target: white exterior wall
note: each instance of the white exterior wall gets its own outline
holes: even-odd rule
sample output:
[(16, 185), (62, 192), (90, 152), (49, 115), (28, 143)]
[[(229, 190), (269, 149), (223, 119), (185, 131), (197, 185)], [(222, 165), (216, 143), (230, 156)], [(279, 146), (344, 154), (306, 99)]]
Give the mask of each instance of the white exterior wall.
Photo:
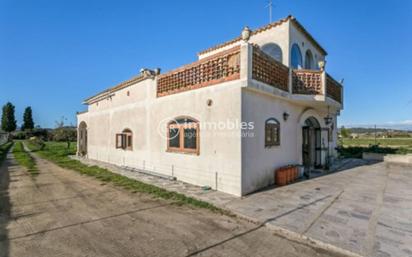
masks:
[[(313, 58), (316, 66), (319, 61), (324, 61), (325, 57), (313, 43), (300, 31), (297, 28), (293, 23), (290, 23), (289, 30), (290, 28), (289, 37), (290, 35), (289, 42), (290, 42), (289, 47), (288, 55), (290, 55), (292, 48), (293, 44), (297, 44), (299, 46), (302, 56), (302, 64), (304, 67), (305, 63), (306, 51), (309, 50), (312, 52)], [(289, 62), (287, 66), (291, 67), (291, 60), (289, 57)]]
[[(307, 37), (307, 36), (300, 31), (293, 22), (287, 21), (266, 31), (255, 34), (250, 37), (249, 42), (250, 43), (259, 45), (261, 47), (268, 43), (275, 43), (279, 45), (282, 50), (282, 54), (283, 58), (282, 63), (290, 68), (291, 64), (291, 57), (290, 59), (292, 45), (295, 43), (299, 46), (302, 56), (302, 65), (306, 64), (305, 63), (305, 55), (307, 50), (311, 50), (315, 64), (316, 66), (319, 61), (325, 61), (325, 56)], [(241, 44), (242, 42), (241, 40), (228, 45), (203, 54), (198, 55), (199, 59), (202, 59)]]
[[(288, 54), (290, 46), (289, 45), (289, 30), (290, 22), (288, 21), (265, 31), (251, 36), (248, 42), (250, 43), (259, 45), (261, 47), (268, 43), (274, 43), (278, 44), (282, 51), (283, 60), (282, 61), (284, 65), (289, 66), (289, 54)], [(242, 44), (242, 41), (238, 41), (218, 49), (199, 55), (199, 59), (202, 59), (220, 52), (231, 48), (238, 45)]]
[[(180, 116), (189, 116), (203, 123), (208, 122), (217, 122), (229, 120), (240, 122), (241, 118), (240, 94), (241, 90), (239, 80), (218, 85), (172, 95), (156, 98), (156, 84), (155, 80), (148, 79), (116, 92), (112, 99), (102, 100), (97, 104), (90, 105), (89, 112), (78, 115), (78, 125), (82, 121), (87, 122), (88, 134), (88, 158), (125, 166), (145, 169), (166, 175), (174, 176), (179, 180), (201, 186), (210, 186), (224, 192), (241, 196), (241, 169), (240, 128), (220, 131), (211, 131), (207, 129), (200, 128), (200, 155), (167, 152), (167, 140), (158, 133), (158, 125), (167, 126), (167, 121)], [(126, 128), (131, 129), (133, 133), (133, 151), (115, 148), (115, 134), (121, 132)], [(209, 108), (206, 103), (209, 98), (213, 101), (213, 105)], [(131, 93), (127, 97), (127, 91)]]
[[(242, 121), (247, 122), (253, 122), (255, 128), (253, 132), (254, 137), (242, 137), (242, 182), (243, 194), (249, 193), (266, 186), (274, 183), (274, 170), (285, 165), (302, 165), (302, 127), (307, 118), (314, 116), (323, 128), (326, 127), (323, 118), (327, 113), (324, 108), (318, 108), (311, 106), (301, 105), (281, 97), (264, 93), (255, 89), (249, 87), (242, 90)], [(280, 122), (280, 146), (276, 146), (268, 148), (264, 146), (265, 138), (265, 121), (270, 118), (274, 118)], [(287, 121), (284, 121), (283, 116), (285, 112), (289, 114)], [(321, 139), (327, 142), (326, 134)], [(331, 150), (336, 142), (330, 144)], [(326, 155), (322, 156), (324, 162)]]

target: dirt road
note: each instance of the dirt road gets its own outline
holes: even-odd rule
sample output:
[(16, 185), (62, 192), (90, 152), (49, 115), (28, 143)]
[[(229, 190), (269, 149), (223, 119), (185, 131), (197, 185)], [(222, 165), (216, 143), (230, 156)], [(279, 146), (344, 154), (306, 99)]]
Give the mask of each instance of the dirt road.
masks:
[(40, 175), (33, 177), (14, 161), (10, 154), (0, 170), (0, 257), (18, 257), (27, 256), (33, 257), (92, 256), (105, 256), (109, 257), (124, 256), (283, 256), (331, 256), (327, 253), (320, 253), (310, 247), (292, 242), (273, 235), (267, 228), (256, 228), (256, 225), (240, 219), (219, 215), (203, 209), (195, 209), (185, 206), (177, 206), (170, 202), (153, 198), (143, 194), (134, 194), (112, 186), (103, 184), (93, 178), (80, 175), (73, 171), (61, 168), (47, 161), (36, 157)]

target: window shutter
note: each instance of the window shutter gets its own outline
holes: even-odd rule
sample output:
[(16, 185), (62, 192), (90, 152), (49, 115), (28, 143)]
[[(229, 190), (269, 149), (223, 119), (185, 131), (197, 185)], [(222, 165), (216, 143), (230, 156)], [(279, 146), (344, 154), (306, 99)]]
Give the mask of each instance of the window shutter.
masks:
[(122, 148), (122, 134), (116, 134), (116, 148)]
[(125, 134), (121, 134), (121, 148), (126, 149), (126, 135)]
[(132, 135), (127, 135), (127, 146), (128, 148), (132, 148)]

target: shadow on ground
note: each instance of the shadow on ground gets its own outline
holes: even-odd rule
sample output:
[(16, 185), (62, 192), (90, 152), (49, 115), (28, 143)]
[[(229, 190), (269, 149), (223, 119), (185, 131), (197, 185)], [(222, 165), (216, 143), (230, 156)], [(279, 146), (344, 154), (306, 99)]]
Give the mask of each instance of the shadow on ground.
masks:
[(8, 157), (0, 168), (0, 257), (9, 257), (9, 242), (7, 226), (10, 220), (11, 212), (10, 213), (11, 207), (9, 193), (9, 188), (10, 178), (9, 169), (12, 165)]

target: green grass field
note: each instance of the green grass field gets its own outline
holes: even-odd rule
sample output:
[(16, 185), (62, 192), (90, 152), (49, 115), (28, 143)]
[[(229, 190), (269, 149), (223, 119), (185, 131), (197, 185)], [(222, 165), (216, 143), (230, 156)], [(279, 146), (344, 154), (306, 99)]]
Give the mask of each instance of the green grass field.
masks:
[(52, 142), (47, 142), (43, 150), (34, 144), (28, 141), (27, 144), (30, 149), (41, 157), (53, 162), (61, 167), (73, 170), (85, 175), (94, 177), (104, 182), (111, 183), (135, 193), (137, 192), (146, 193), (161, 198), (174, 201), (177, 204), (186, 204), (197, 207), (208, 209), (215, 212), (230, 215), (231, 214), (209, 203), (192, 198), (179, 193), (173, 192), (126, 177), (112, 172), (106, 169), (95, 166), (89, 166), (84, 164), (79, 161), (71, 159), (67, 156), (76, 154), (76, 143), (71, 144), (71, 146), (68, 150), (66, 143)]
[(17, 141), (14, 145), (12, 152), (18, 164), (26, 168), (28, 172), (32, 174), (32, 175), (36, 175), (38, 174), (38, 170), (35, 161), (29, 153), (24, 150), (23, 144), (21, 141)]
[[(389, 147), (402, 147), (411, 148), (412, 150), (412, 138), (377, 138), (376, 143), (380, 145), (380, 146)], [(374, 145), (375, 143), (375, 139), (373, 138), (357, 138), (353, 139), (349, 138), (344, 138), (343, 141), (343, 145), (346, 146), (365, 146)]]

